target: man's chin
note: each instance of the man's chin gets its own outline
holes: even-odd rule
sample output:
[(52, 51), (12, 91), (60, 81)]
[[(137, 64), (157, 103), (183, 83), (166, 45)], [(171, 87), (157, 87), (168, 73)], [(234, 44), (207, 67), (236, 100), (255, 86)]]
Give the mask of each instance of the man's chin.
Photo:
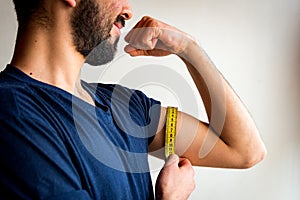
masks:
[(99, 66), (104, 65), (110, 62), (114, 59), (115, 54), (117, 50), (117, 44), (119, 40), (119, 38), (116, 38), (114, 42), (110, 42), (112, 41), (109, 39), (102, 42), (98, 45), (90, 52), (86, 58), (85, 63), (86, 63), (93, 66)]
[(114, 55), (116, 54), (109, 55), (105, 55), (105, 57), (103, 54), (99, 54), (99, 52), (98, 51), (94, 49), (87, 57), (85, 61), (85, 63), (86, 63), (92, 66), (99, 66), (104, 65), (110, 62), (114, 59)]

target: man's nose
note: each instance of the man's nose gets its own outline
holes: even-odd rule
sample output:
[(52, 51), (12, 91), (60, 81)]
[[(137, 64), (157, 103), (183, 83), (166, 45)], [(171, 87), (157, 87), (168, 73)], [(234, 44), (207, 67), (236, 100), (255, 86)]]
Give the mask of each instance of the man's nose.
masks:
[(127, 4), (123, 6), (123, 9), (121, 15), (125, 20), (127, 20), (131, 19), (133, 15), (131, 6), (130, 6), (128, 2)]

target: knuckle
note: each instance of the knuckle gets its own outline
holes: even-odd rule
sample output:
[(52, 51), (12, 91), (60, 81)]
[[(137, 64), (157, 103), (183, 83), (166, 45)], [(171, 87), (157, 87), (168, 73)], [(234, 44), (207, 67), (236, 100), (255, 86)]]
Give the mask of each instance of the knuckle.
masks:
[(126, 35), (124, 39), (128, 44), (130, 41), (130, 36), (128, 35)]
[(144, 16), (143, 18), (142, 16), (142, 21), (147, 21), (153, 19), (149, 16)]
[(141, 43), (145, 45), (145, 46), (149, 46), (149, 40), (146, 38), (142, 38)]

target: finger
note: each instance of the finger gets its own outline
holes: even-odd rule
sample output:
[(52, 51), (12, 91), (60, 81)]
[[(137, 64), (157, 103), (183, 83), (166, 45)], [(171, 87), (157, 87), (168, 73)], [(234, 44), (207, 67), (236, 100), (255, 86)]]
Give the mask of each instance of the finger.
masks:
[(170, 167), (174, 166), (178, 168), (179, 160), (179, 159), (178, 155), (174, 154), (173, 154), (169, 156), (164, 166), (165, 167)]
[(158, 41), (159, 36), (161, 33), (161, 31), (158, 25), (157, 21), (149, 17), (143, 17), (134, 27), (125, 37), (125, 41), (136, 48), (137, 49), (150, 50), (154, 49)]
[(188, 159), (184, 158), (182, 158), (178, 164), (180, 170), (185, 171), (185, 173), (189, 173), (193, 178), (195, 174), (195, 172), (191, 163)]
[(137, 33), (140, 33), (143, 27), (146, 27), (146, 24), (145, 24), (148, 19), (145, 17), (143, 17), (129, 32), (125, 37), (125, 39), (124, 37), (125, 41), (129, 43), (131, 41), (133, 40), (131, 39), (137, 38), (135, 37), (139, 34)]
[(145, 20), (143, 17), (129, 32), (125, 37), (125, 39), (124, 37), (125, 41), (129, 43), (131, 39), (132, 37), (133, 39), (133, 34), (134, 36), (136, 31), (135, 30), (143, 26), (141, 24), (145, 22)]
[(130, 51), (128, 54), (133, 57), (142, 56), (148, 56), (149, 55), (147, 51), (145, 50), (144, 50), (136, 49), (138, 50)]
[(188, 159), (182, 158), (184, 159), (180, 160), (179, 165), (179, 169), (185, 173), (186, 174), (192, 177), (196, 176), (195, 175), (195, 172), (193, 167), (191, 163)]
[(133, 37), (134, 39), (134, 35), (135, 37), (137, 32), (136, 30), (142, 29), (144, 27), (153, 27), (155, 26), (151, 25), (151, 21), (153, 21), (153, 19), (151, 17), (145, 16), (129, 31), (130, 32), (126, 35), (125, 40), (127, 42), (129, 42)]
[(192, 165), (190, 161), (188, 159), (184, 158), (180, 158), (179, 167), (192, 167)]
[(130, 43), (131, 42), (133, 37), (134, 37), (135, 34), (136, 36), (136, 28), (134, 28), (130, 30), (127, 34), (124, 39), (127, 43)]
[(126, 45), (128, 46), (125, 46), (124, 51), (129, 54), (129, 55), (133, 57), (140, 56), (148, 56), (148, 54), (146, 50), (137, 49), (134, 47), (130, 45)]
[(130, 45), (127, 45), (124, 49), (125, 52), (129, 54), (129, 55), (134, 57), (139, 56), (156, 56), (158, 57), (170, 55), (170, 52), (168, 51), (160, 50), (156, 49), (152, 50), (147, 50), (137, 49), (134, 47)]
[(137, 29), (131, 31), (125, 38), (126, 42), (135, 47), (136, 49), (151, 50), (155, 48), (158, 41), (158, 37), (160, 33), (160, 29), (156, 27), (145, 27)]
[(124, 49), (125, 52), (129, 54), (130, 54), (138, 49), (136, 49), (136, 48), (130, 45), (126, 45)]

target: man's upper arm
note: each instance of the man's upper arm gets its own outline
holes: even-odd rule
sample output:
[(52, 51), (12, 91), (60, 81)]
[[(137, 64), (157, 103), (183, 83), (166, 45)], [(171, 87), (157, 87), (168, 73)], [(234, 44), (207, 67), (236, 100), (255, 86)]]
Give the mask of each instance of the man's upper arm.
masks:
[[(235, 163), (237, 164), (238, 158), (238, 154), (235, 154), (233, 150), (209, 127), (209, 125), (183, 112), (178, 111), (178, 116), (177, 130), (176, 141), (176, 152), (179, 156), (188, 158), (192, 164), (198, 166), (221, 167), (234, 167)], [(150, 144), (149, 149), (150, 154), (163, 159), (164, 155), (165, 128), (166, 108), (162, 108), (160, 121), (158, 131), (152, 143)]]

